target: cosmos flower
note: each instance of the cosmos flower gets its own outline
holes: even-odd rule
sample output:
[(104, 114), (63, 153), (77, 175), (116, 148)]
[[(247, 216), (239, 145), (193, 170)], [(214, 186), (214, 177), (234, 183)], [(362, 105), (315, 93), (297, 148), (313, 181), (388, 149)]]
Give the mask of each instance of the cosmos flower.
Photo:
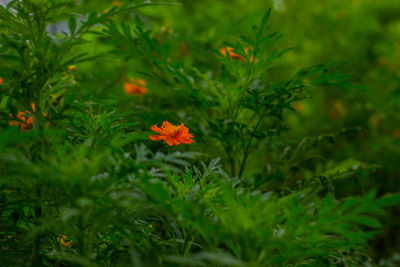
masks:
[(72, 72), (76, 70), (76, 66), (74, 65), (70, 65), (72, 66), (68, 66), (68, 70)]
[(398, 139), (400, 139), (400, 128), (398, 128), (393, 131), (393, 136)]
[(175, 126), (168, 122), (169, 121), (164, 121), (162, 126), (161, 127), (157, 127), (157, 125), (155, 125), (151, 126), (151, 130), (155, 132), (159, 133), (159, 135), (150, 135), (149, 138), (154, 141), (164, 140), (169, 146), (178, 145), (182, 143), (183, 144), (189, 144), (195, 141), (190, 138), (194, 138), (193, 134), (190, 134), (188, 128), (184, 126), (184, 123), (181, 123), (181, 125), (177, 125)]
[(57, 239), (60, 244), (64, 246), (69, 248), (72, 247), (73, 243), (72, 240), (68, 240), (68, 237), (65, 235), (60, 235)]
[[(26, 110), (27, 111), (22, 111), (18, 112), (16, 118), (17, 116), (18, 120), (11, 120), (9, 121), (9, 125), (16, 126), (21, 126), (21, 130), (24, 131), (30, 129), (33, 125), (34, 119), (30, 111)], [(35, 111), (35, 105), (33, 102), (31, 105), (33, 111)], [(14, 117), (10, 114), (9, 113), (10, 118), (12, 118)]]
[[(117, 7), (119, 7), (121, 5), (119, 1), (113, 1), (112, 4), (112, 6)], [(105, 21), (108, 25), (109, 24), (111, 19), (113, 19), (113, 16), (108, 16), (107, 18), (109, 19)], [(110, 11), (110, 9), (105, 9), (103, 12), (103, 14), (108, 14)]]
[[(244, 57), (232, 51), (235, 50), (231, 47), (224, 47), (219, 50), (221, 54), (225, 57), (227, 56), (227, 54), (229, 55), (231, 59), (235, 59), (243, 61), (247, 61)], [(249, 50), (253, 50), (252, 46), (247, 48), (244, 48), (245, 53), (248, 54)], [(250, 62), (253, 62), (254, 59), (253, 54), (250, 59)]]
[[(34, 121), (34, 117), (33, 116), (29, 110), (25, 110), (27, 111), (22, 111), (18, 112), (16, 117), (17, 117), (18, 120), (11, 120), (9, 121), (9, 125), (14, 126), (21, 126), (21, 130), (23, 131), (31, 129), (33, 126)], [(31, 107), (33, 112), (35, 112), (35, 104), (33, 103), (32, 102)], [(43, 117), (47, 117), (47, 113), (43, 113)], [(9, 114), (9, 118), (13, 118), (12, 114)]]
[(142, 79), (133, 79), (133, 80), (129, 82), (125, 82), (124, 85), (125, 91), (127, 95), (136, 95), (141, 96), (147, 92), (148, 91), (146, 87), (146, 81)]

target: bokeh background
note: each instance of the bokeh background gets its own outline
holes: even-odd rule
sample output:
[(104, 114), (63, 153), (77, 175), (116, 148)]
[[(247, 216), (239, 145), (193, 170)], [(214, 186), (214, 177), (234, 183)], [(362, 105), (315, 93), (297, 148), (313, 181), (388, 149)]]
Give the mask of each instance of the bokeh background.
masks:
[[(328, 165), (352, 167), (371, 165), (375, 167), (375, 171), (335, 185), (337, 194), (344, 194), (366, 192), (374, 188), (382, 195), (391, 192), (399, 192), (400, 157), (400, 3), (396, 0), (328, 0), (324, 1), (314, 0), (297, 1), (291, 0), (233, 0), (229, 1), (213, 0), (203, 0), (199, 1), (183, 0), (180, 6), (163, 6), (143, 8), (136, 14), (126, 15), (126, 21), (137, 15), (163, 39), (171, 42), (171, 51), (178, 58), (187, 64), (191, 64), (203, 71), (218, 72), (218, 65), (212, 66), (210, 58), (217, 56), (215, 51), (221, 48), (225, 42), (233, 42), (255, 25), (269, 7), (273, 8), (270, 24), (271, 30), (283, 33), (284, 37), (278, 43), (279, 48), (294, 48), (265, 74), (275, 81), (308, 66), (331, 63), (339, 67), (342, 72), (349, 75), (349, 80), (355, 85), (347, 90), (342, 88), (330, 87), (315, 91), (312, 98), (293, 105), (297, 112), (289, 115), (289, 130), (284, 137), (289, 141), (309, 136), (334, 133), (338, 137), (334, 145), (321, 148), (315, 153), (324, 155)], [(385, 217), (385, 230), (371, 243), (370, 254), (376, 259), (389, 258), (399, 252), (400, 238), (398, 227), (400, 223), (400, 208), (391, 208), (389, 217)], [(121, 80), (121, 75), (136, 76), (140, 65), (133, 60), (128, 64), (122, 65), (118, 62), (104, 66), (110, 77), (106, 80), (99, 77), (97, 86), (87, 85), (101, 95), (120, 93), (124, 97), (117, 81)], [(151, 94), (169, 97), (164, 87), (150, 82), (150, 96), (140, 104), (145, 112), (146, 101), (153, 101)], [(95, 9), (100, 11), (109, 7), (110, 1), (97, 1), (82, 1), (82, 5), (89, 11)], [(155, 117), (149, 116), (149, 125)], [(92, 74), (101, 76), (103, 72)]]
[[(314, 65), (331, 63), (339, 66), (342, 72), (349, 75), (349, 80), (355, 85), (347, 90), (335, 87), (326, 87), (315, 92), (313, 97), (294, 106), (297, 112), (289, 115), (289, 130), (285, 137), (288, 141), (306, 137), (332, 133), (340, 135), (334, 145), (321, 148), (314, 153), (324, 155), (326, 160), (331, 162), (331, 166), (355, 167), (362, 165), (374, 165), (376, 170), (335, 185), (337, 194), (342, 194), (367, 192), (375, 187), (381, 195), (391, 192), (399, 192), (400, 181), (400, 3), (396, 0), (328, 0), (324, 1), (314, 0), (297, 1), (293, 0), (232, 0), (228, 1), (214, 0), (183, 0), (169, 2), (182, 4), (175, 6), (152, 6), (126, 15), (118, 19), (129, 21), (138, 16), (161, 38), (171, 43), (171, 50), (173, 55), (189, 65), (193, 65), (203, 71), (218, 72), (217, 60), (213, 61), (209, 59), (218, 55), (214, 51), (223, 47), (225, 42), (235, 42), (253, 26), (258, 24), (259, 20), (268, 8), (272, 7), (273, 11), (270, 22), (271, 31), (277, 31), (285, 35), (277, 44), (280, 49), (295, 48), (287, 54), (265, 75), (275, 81), (288, 76), (303, 68)], [(123, 77), (140, 75), (141, 61), (130, 60), (127, 64), (113, 58), (110, 62), (92, 75), (98, 75), (98, 84), (92, 85), (92, 76), (87, 87), (103, 97), (109, 94), (119, 94), (124, 98), (121, 82)], [(371, 244), (370, 255), (377, 259), (389, 258), (399, 252), (400, 244), (400, 234), (398, 230), (400, 223), (400, 208), (390, 209), (391, 216), (384, 218), (386, 228)], [(151, 94), (168, 98), (170, 93), (161, 85), (149, 81), (150, 95), (140, 103), (136, 103), (143, 112), (149, 112), (148, 121), (142, 125), (150, 125), (155, 119), (151, 114), (154, 110), (148, 107), (155, 104)], [(100, 12), (110, 7), (110, 1), (81, 1), (82, 9), (89, 11), (96, 10)], [(104, 44), (95, 48), (94, 54), (107, 49)], [(52, 30), (66, 30), (67, 26), (60, 24)], [(87, 68), (93, 70), (93, 66), (79, 66), (83, 70)], [(104, 73), (108, 73), (108, 78), (104, 79)], [(123, 107), (130, 109), (130, 103)], [(215, 62), (215, 67), (209, 64)]]
[[(328, 0), (324, 1), (314, 0), (297, 1), (293, 0), (277, 0), (273, 1), (257, 0), (233, 0), (229, 1), (211, 0), (191, 1), (193, 0), (180, 1), (181, 6), (161, 6), (141, 9), (138, 15), (163, 38), (171, 40), (173, 53), (187, 64), (192, 64), (204, 71), (209, 70), (216, 72), (219, 66), (210, 66), (210, 57), (217, 56), (212, 52), (223, 46), (224, 42), (233, 42), (255, 25), (269, 7), (273, 8), (270, 24), (271, 30), (283, 33), (284, 37), (278, 43), (279, 48), (295, 48), (287, 54), (266, 75), (274, 79), (287, 76), (307, 66), (331, 63), (339, 66), (342, 72), (349, 75), (349, 80), (355, 85), (347, 90), (330, 86), (314, 92), (314, 97), (293, 106), (298, 112), (289, 115), (287, 140), (296, 140), (301, 137), (333, 133), (340, 135), (334, 145), (326, 147), (315, 153), (324, 155), (331, 165), (347, 167), (362, 165), (375, 165), (375, 171), (336, 185), (336, 193), (343, 194), (365, 192), (374, 188), (382, 195), (389, 192), (399, 192), (400, 159), (400, 3), (396, 0)], [(391, 216), (386, 218), (385, 229), (371, 244), (370, 254), (376, 259), (389, 258), (400, 251), (400, 234), (398, 230), (400, 223), (400, 208), (393, 208), (390, 212)], [(110, 3), (97, 1), (82, 1), (89, 11), (94, 8), (105, 9)], [(124, 73), (137, 70), (137, 66), (133, 64), (118, 72), (110, 65), (110, 74)], [(109, 84), (99, 79), (99, 93), (110, 90)], [(162, 95), (165, 90), (153, 83), (153, 92)], [(344, 128), (348, 134), (340, 134)]]

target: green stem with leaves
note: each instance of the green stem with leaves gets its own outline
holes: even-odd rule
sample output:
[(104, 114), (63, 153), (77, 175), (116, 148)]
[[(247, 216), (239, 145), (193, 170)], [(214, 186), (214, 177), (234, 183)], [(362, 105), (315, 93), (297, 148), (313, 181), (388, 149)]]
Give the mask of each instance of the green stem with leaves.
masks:
[[(242, 161), (240, 165), (239, 173), (239, 177), (242, 177), (245, 167), (246, 162), (249, 155), (252, 141), (253, 137), (254, 139), (253, 135), (250, 135), (249, 138), (247, 145), (245, 147), (244, 155)], [(256, 132), (262, 121), (268, 108), (268, 106), (266, 106), (263, 111), (258, 120), (253, 130), (253, 133)]]

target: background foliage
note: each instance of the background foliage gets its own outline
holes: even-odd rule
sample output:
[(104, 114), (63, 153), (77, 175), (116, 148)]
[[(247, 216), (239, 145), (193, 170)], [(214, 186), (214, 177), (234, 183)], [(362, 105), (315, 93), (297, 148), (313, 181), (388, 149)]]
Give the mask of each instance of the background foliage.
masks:
[[(400, 110), (400, 5), (397, 0), (307, 1), (272, 0), (196, 1), (116, 1), (14, 0), (0, 6), (0, 193), (0, 262), (5, 266), (321, 266), (396, 266), (399, 262), (399, 238)], [(150, 126), (167, 121), (177, 125), (183, 122), (194, 135), (195, 143), (172, 146), (149, 140)], [(138, 79), (145, 81), (147, 92), (142, 95), (126, 94), (124, 86)], [(230, 57), (226, 47), (231, 47), (235, 55)]]

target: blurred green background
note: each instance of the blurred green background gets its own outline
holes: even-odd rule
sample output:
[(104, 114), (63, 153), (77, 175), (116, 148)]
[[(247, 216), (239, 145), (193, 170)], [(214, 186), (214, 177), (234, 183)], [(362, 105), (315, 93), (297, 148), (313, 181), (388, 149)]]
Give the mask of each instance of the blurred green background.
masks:
[[(199, 1), (183, 0), (176, 6), (171, 5), (143, 8), (135, 14), (130, 14), (118, 19), (129, 21), (137, 14), (159, 39), (170, 43), (171, 54), (186, 64), (195, 66), (202, 71), (218, 72), (218, 68), (215, 51), (224, 46), (224, 42), (234, 42), (256, 24), (269, 7), (274, 7), (270, 23), (271, 30), (283, 33), (284, 37), (278, 43), (279, 48), (294, 48), (264, 75), (268, 78), (277, 80), (307, 66), (325, 63), (333, 63), (350, 76), (350, 80), (355, 86), (347, 90), (329, 87), (314, 92), (314, 97), (298, 103), (292, 107), (298, 112), (289, 114), (288, 132), (283, 135), (287, 142), (300, 141), (298, 137), (315, 136), (328, 133), (335, 133), (338, 138), (334, 144), (320, 149), (317, 153), (325, 156), (328, 163), (324, 166), (342, 166), (346, 168), (371, 165), (376, 166), (375, 171), (335, 185), (336, 194), (363, 193), (375, 187), (380, 194), (399, 191), (400, 161), (400, 6), (399, 0), (328, 0), (324, 1), (314, 0), (297, 1), (291, 0), (262, 1), (258, 0), (203, 0)], [(114, 62), (104, 66), (105, 70), (91, 74), (98, 77), (98, 84), (88, 84), (98, 95), (119, 94), (124, 98), (120, 81), (127, 76), (140, 76), (141, 62), (134, 59), (127, 64), (122, 64), (114, 58)], [(371, 243), (371, 255), (377, 259), (390, 257), (399, 250), (400, 234), (397, 228), (400, 223), (398, 208), (392, 208), (391, 217), (386, 218), (385, 231)], [(175, 104), (165, 101), (171, 94), (161, 85), (148, 81), (150, 90), (148, 95), (135, 104), (138, 111), (149, 112), (148, 121), (142, 125), (149, 126), (156, 118), (150, 114), (155, 101), (160, 101), (159, 105), (166, 105), (166, 110)], [(110, 1), (97, 1), (82, 1), (83, 9), (101, 11), (110, 7)], [(112, 79), (105, 80), (100, 77), (107, 72)], [(102, 48), (96, 47), (96, 54)], [(127, 104), (128, 111), (131, 106)]]
[[(319, 150), (318, 154), (324, 155), (331, 165), (349, 167), (372, 165), (377, 166), (374, 172), (335, 185), (336, 193), (345, 195), (351, 192), (365, 192), (375, 187), (380, 194), (391, 192), (399, 192), (400, 158), (400, 2), (396, 0), (328, 0), (324, 1), (314, 0), (295, 1), (291, 0), (232, 0), (228, 1), (214, 0), (183, 0), (174, 2), (182, 5), (164, 5), (141, 8), (139, 12), (118, 18), (123, 21), (130, 21), (137, 14), (159, 39), (167, 41), (171, 44), (171, 54), (186, 64), (195, 66), (202, 71), (218, 72), (218, 68), (215, 51), (224, 46), (224, 42), (234, 42), (256, 24), (269, 7), (273, 8), (270, 24), (271, 30), (283, 33), (284, 37), (278, 43), (279, 48), (294, 48), (266, 73), (265, 77), (277, 80), (307, 66), (328, 63), (336, 64), (342, 71), (350, 76), (350, 80), (355, 86), (348, 90), (330, 87), (314, 92), (314, 96), (293, 106), (297, 112), (289, 114), (288, 126), (291, 130), (283, 135), (287, 142), (308, 136), (316, 136), (327, 133), (336, 133), (339, 139), (332, 145)], [(123, 65), (115, 58), (100, 71), (91, 75), (98, 76), (98, 84), (87, 84), (99, 95), (104, 97), (108, 94), (119, 94), (124, 98), (121, 81), (126, 76), (140, 76), (141, 62), (134, 59)], [(397, 228), (400, 223), (400, 209), (392, 208), (391, 217), (386, 218), (385, 231), (372, 242), (370, 254), (377, 259), (391, 257), (400, 248), (400, 234)], [(150, 115), (155, 100), (161, 103), (171, 95), (161, 85), (148, 81), (149, 94), (135, 104), (137, 110), (149, 113), (148, 122), (141, 125), (149, 126), (156, 119)], [(110, 7), (111, 1), (97, 1), (82, 1), (83, 9), (89, 11), (96, 10), (101, 11)], [(113, 78), (105, 80), (101, 77), (107, 72)], [(82, 66), (77, 69), (91, 68), (93, 66)], [(99, 52), (100, 47), (95, 48), (94, 54)], [(124, 107), (128, 110), (132, 107), (128, 104)], [(170, 106), (166, 100), (166, 111)], [(158, 95), (157, 100), (151, 95)], [(214, 66), (209, 62), (216, 62)]]

